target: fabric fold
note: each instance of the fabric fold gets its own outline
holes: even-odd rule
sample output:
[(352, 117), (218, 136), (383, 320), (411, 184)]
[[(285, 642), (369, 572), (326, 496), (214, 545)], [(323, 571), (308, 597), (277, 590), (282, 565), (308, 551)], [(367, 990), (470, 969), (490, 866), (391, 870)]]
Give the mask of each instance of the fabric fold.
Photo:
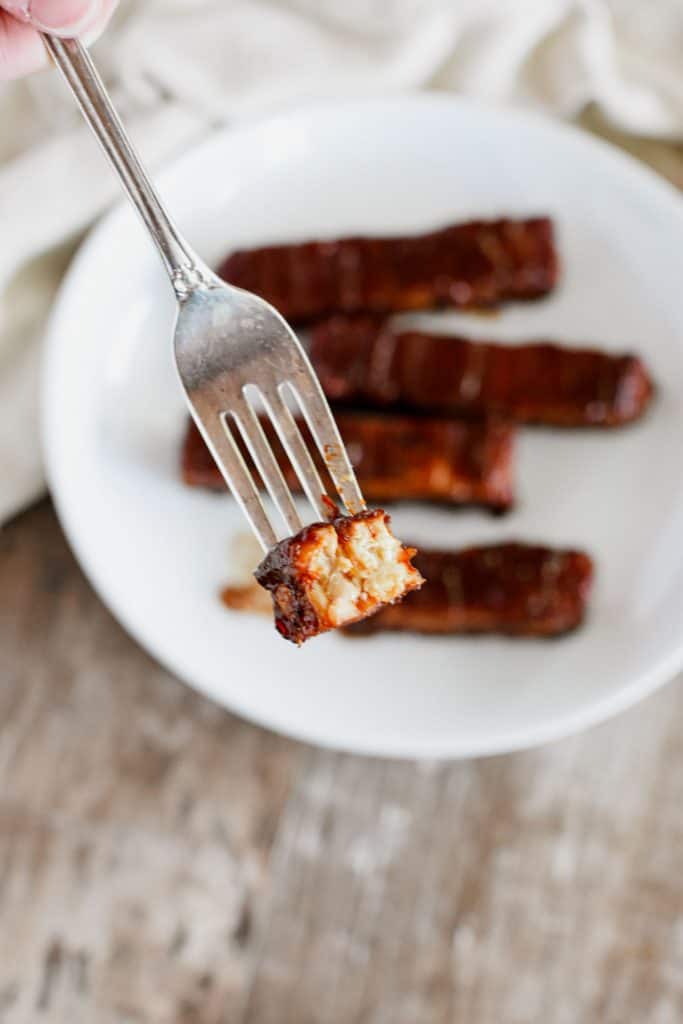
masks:
[[(683, 137), (683, 78), (678, 54), (683, 33), (683, 5), (677, 0), (491, 0), (347, 0), (144, 0), (128, 0), (93, 51), (132, 135), (152, 170), (217, 127), (300, 102), (429, 88), (445, 89), (494, 101), (523, 104), (571, 118), (593, 101), (620, 130), (669, 139)], [(0, 523), (40, 494), (44, 486), (39, 452), (38, 365), (46, 318), (70, 250), (81, 235), (119, 194), (118, 186), (62, 83), (49, 71), (6, 88), (0, 98), (0, 358)]]

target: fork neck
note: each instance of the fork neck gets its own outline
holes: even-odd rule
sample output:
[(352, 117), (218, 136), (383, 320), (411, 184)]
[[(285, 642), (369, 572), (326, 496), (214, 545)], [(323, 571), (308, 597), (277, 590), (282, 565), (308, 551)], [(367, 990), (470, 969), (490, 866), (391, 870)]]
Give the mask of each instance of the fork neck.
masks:
[(101, 79), (86, 49), (75, 39), (67, 40), (44, 34), (43, 41), (50, 55), (69, 86), (86, 120), (96, 136), (120, 179), (126, 192), (141, 216), (159, 252), (178, 299), (181, 301), (197, 288), (210, 286), (215, 275), (198, 257), (183, 238), (165, 209), (130, 140)]

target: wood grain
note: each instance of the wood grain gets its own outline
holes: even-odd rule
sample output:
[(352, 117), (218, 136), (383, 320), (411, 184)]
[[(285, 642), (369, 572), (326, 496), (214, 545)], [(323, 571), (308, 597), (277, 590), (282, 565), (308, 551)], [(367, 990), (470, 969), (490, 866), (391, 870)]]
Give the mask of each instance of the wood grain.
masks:
[[(338, 755), (290, 742), (237, 720), (169, 677), (126, 636), (97, 599), (70, 555), (50, 505), (45, 502), (0, 532), (0, 1023), (8, 1024), (385, 1024), (681, 1024), (683, 1007), (683, 689), (679, 681), (606, 726), (536, 751), (464, 763), (397, 763)], [(644, 142), (643, 155), (683, 183), (681, 148)]]
[(538, 751), (452, 765), (377, 761), (314, 750), (244, 724), (173, 680), (130, 641), (92, 593), (70, 554), (47, 502), (0, 533), (0, 922), (0, 1021), (15, 1024), (37, 1020), (118, 1024), (298, 1024), (455, 1022), (576, 1024), (580, 1022), (680, 1024), (683, 1008), (683, 690), (677, 683), (610, 724)]

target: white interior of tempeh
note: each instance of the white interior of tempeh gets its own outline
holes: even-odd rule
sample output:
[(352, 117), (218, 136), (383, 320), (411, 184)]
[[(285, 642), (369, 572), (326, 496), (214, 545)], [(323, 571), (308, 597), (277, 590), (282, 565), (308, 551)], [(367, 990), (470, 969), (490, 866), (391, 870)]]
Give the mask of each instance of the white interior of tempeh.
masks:
[(319, 617), (335, 627), (354, 621), (380, 605), (393, 602), (403, 595), (418, 578), (418, 574), (403, 554), (402, 545), (391, 532), (382, 516), (370, 519), (360, 519), (347, 524), (343, 542), (331, 524), (320, 531), (317, 542), (307, 561), (307, 568), (312, 577), (306, 592)]

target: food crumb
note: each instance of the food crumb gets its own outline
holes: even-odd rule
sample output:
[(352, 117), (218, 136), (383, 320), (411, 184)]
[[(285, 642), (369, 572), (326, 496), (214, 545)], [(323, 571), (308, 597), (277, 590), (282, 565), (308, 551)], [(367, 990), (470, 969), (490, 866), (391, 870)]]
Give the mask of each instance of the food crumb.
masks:
[(254, 580), (244, 584), (225, 586), (220, 593), (221, 602), (228, 608), (234, 611), (270, 616), (272, 612), (272, 601), (269, 594), (265, 591)]

